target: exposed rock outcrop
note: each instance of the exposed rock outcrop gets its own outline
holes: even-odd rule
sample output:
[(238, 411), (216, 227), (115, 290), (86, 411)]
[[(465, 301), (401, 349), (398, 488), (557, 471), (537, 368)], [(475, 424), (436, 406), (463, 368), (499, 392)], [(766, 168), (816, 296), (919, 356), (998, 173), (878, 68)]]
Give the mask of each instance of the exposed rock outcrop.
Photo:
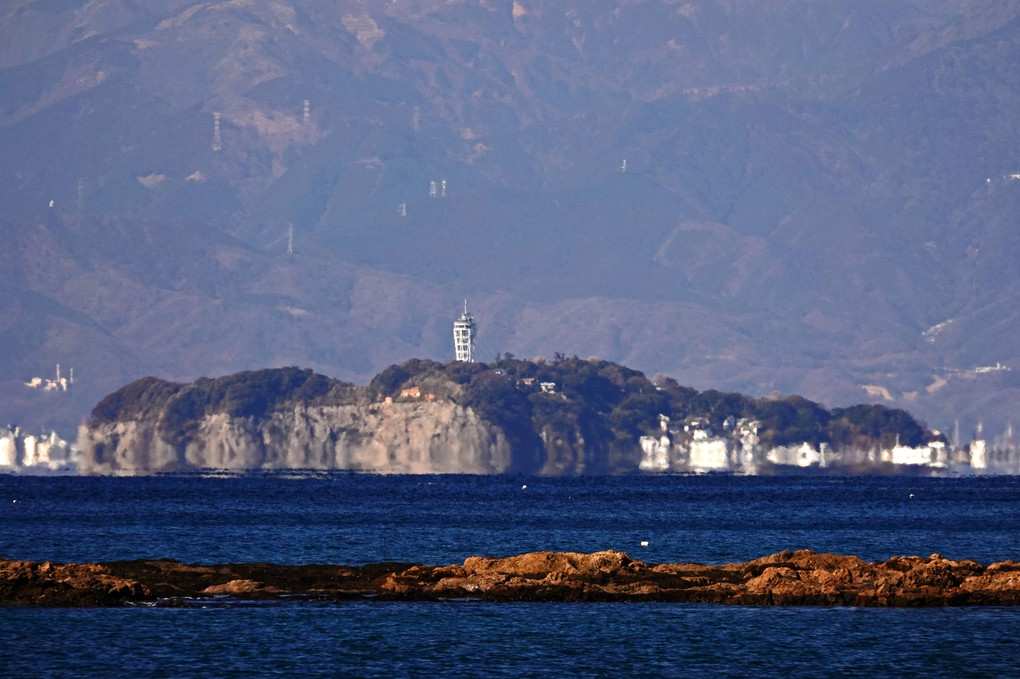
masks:
[(318, 565), (286, 566), (259, 563), (204, 566), (193, 566), (170, 561), (123, 561), (100, 564), (61, 564), (0, 561), (0, 605), (79, 606), (104, 606), (143, 602), (183, 605), (183, 598), (220, 596), (238, 599), (270, 599), (284, 596), (336, 600), (369, 596), (396, 599), (432, 600), (466, 598), (496, 601), (652, 601), (703, 602), (757, 605), (889, 606), (1020, 605), (1020, 562), (1006, 561), (984, 566), (969, 560), (956, 561), (934, 554), (929, 557), (898, 557), (872, 564), (853, 556), (786, 551), (745, 563), (720, 565), (680, 564), (646, 564), (614, 550), (589, 554), (540, 552), (505, 558), (469, 557), (463, 564), (439, 567), (403, 564), (379, 564), (356, 567)]
[(55, 564), (50, 562), (0, 561), (0, 604), (13, 605), (62, 606), (106, 606), (153, 599), (153, 592), (135, 578), (116, 575), (109, 566), (98, 564)]
[(186, 442), (168, 441), (161, 435), (159, 418), (98, 423), (80, 431), (80, 470), (85, 473), (140, 473), (184, 471), (206, 468), (233, 470), (304, 468), (311, 469), (344, 469), (382, 473), (502, 473), (511, 466), (510, 446), (501, 430), (484, 421), (472, 410), (448, 401), (418, 401), (329, 406), (297, 406), (261, 419), (213, 413), (199, 419), (195, 431)]

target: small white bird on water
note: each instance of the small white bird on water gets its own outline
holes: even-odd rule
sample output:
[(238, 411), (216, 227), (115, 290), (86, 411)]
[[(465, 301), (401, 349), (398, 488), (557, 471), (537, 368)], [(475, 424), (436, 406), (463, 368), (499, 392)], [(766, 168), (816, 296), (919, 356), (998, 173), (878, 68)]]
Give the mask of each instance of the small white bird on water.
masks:
[(648, 540), (644, 540), (640, 542), (640, 544), (641, 546), (646, 547), (649, 545), (649, 541)]

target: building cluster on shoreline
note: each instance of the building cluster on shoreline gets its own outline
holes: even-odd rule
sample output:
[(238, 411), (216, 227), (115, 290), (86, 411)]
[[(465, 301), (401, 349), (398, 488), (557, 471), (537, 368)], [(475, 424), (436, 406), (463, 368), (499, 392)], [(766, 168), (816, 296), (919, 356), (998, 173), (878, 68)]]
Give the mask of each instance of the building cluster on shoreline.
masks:
[[(960, 444), (958, 433), (946, 441), (941, 435), (921, 446), (900, 445), (899, 440), (888, 446), (866, 449), (851, 447), (835, 448), (825, 443), (814, 445), (808, 442), (790, 445), (765, 446), (762, 442), (760, 421), (747, 418), (726, 418), (719, 433), (714, 431), (707, 419), (694, 417), (678, 423), (660, 414), (660, 430), (655, 434), (638, 438), (641, 454), (638, 470), (647, 473), (731, 473), (752, 475), (794, 473), (858, 474), (863, 473), (904, 474), (981, 474), (1020, 475), (1020, 448), (1014, 440), (1011, 423), (1002, 435), (989, 440), (985, 439), (980, 425), (970, 443)], [(76, 443), (63, 440), (56, 433), (32, 434), (12, 425), (0, 426), (0, 473), (76, 473), (78, 469), (78, 451)], [(417, 387), (403, 391), (402, 396), (418, 401), (422, 396)]]
[(680, 424), (671, 423), (669, 416), (660, 415), (660, 431), (657, 435), (639, 437), (642, 457), (639, 467), (644, 472), (707, 473), (711, 472), (757, 474), (808, 472), (823, 470), (850, 473), (895, 473), (1020, 474), (1020, 447), (1014, 442), (1011, 424), (1004, 435), (990, 442), (983, 438), (980, 427), (973, 441), (966, 445), (947, 443), (939, 439), (920, 446), (901, 445), (898, 441), (887, 447), (864, 449), (850, 447), (835, 449), (824, 443), (817, 445), (805, 442), (796, 445), (764, 447), (758, 434), (762, 424), (756, 420), (728, 418), (723, 424), (723, 431), (717, 434), (702, 417)]
[(38, 473), (73, 472), (77, 470), (76, 451), (75, 446), (60, 438), (53, 431), (48, 435), (36, 435), (25, 432), (19, 427), (8, 425), (6, 427), (0, 426), (0, 472), (23, 472)]

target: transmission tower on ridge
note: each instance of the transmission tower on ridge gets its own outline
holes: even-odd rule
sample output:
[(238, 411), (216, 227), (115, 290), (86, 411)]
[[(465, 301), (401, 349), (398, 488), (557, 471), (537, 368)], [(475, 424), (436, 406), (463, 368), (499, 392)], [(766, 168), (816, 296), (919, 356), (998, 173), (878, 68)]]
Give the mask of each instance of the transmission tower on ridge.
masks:
[(220, 121), (221, 113), (217, 111), (213, 113), (214, 121), (214, 128), (212, 146), (212, 151), (222, 151), (222, 143), (220, 129)]
[(464, 302), (464, 312), (454, 323), (453, 328), (455, 355), (456, 361), (469, 362), (474, 362), (475, 341), (477, 330), (477, 325), (467, 307), (467, 299)]

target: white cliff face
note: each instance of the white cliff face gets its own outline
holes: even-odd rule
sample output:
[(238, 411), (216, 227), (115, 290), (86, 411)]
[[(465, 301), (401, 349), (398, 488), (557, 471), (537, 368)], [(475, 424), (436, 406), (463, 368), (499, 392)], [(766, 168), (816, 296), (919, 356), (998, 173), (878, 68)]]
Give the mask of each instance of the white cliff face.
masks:
[(380, 473), (462, 473), (493, 474), (505, 472), (511, 464), (511, 450), (502, 431), (481, 420), (474, 412), (449, 402), (400, 402), (363, 405), (313, 407), (299, 406), (285, 412), (278, 412), (262, 422), (216, 414), (201, 419), (198, 429), (183, 450), (161, 439), (156, 421), (115, 422), (86, 428), (79, 433), (80, 469), (83, 473), (144, 473), (201, 469), (248, 470), (287, 469), (353, 470)]

